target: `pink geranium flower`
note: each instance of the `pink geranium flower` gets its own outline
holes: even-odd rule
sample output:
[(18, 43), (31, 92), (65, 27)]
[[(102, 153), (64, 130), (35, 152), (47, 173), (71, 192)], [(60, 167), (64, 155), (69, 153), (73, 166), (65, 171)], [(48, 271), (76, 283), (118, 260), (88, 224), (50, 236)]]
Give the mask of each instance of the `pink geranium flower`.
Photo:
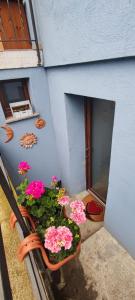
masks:
[(80, 211), (81, 212), (85, 210), (85, 208), (84, 203), (80, 200), (76, 200), (72, 202), (71, 202), (70, 206), (72, 210), (72, 212)]
[(77, 212), (72, 212), (70, 215), (70, 219), (71, 219), (78, 225), (82, 224), (86, 222), (86, 216), (84, 212), (85, 211), (75, 211)]
[(52, 176), (51, 180), (52, 178), (51, 185), (52, 187), (56, 187), (58, 182), (58, 180), (57, 176)]
[(44, 184), (42, 181), (32, 181), (27, 187), (25, 192), (26, 192), (27, 195), (31, 195), (33, 198), (38, 199), (45, 193), (45, 189)]
[(44, 247), (51, 251), (53, 253), (57, 253), (62, 250), (60, 249), (63, 247), (66, 249), (64, 250), (70, 249), (72, 245), (73, 236), (72, 233), (68, 227), (64, 226), (60, 226), (56, 228), (55, 226), (51, 226), (46, 230), (45, 237), (45, 242)]
[(31, 166), (25, 161), (23, 161), (19, 163), (18, 168), (18, 173), (22, 175), (23, 175), (28, 172), (29, 169), (31, 169)]
[(71, 202), (70, 206), (72, 211), (70, 215), (70, 219), (71, 219), (78, 225), (83, 224), (81, 223), (85, 223), (86, 219), (85, 212), (84, 213), (85, 208), (84, 203), (80, 200), (76, 200), (72, 202)]
[(52, 182), (57, 183), (58, 179), (57, 176), (52, 176)]
[(70, 199), (69, 196), (64, 196), (58, 199), (58, 203), (62, 206), (64, 206), (68, 204), (69, 204)]

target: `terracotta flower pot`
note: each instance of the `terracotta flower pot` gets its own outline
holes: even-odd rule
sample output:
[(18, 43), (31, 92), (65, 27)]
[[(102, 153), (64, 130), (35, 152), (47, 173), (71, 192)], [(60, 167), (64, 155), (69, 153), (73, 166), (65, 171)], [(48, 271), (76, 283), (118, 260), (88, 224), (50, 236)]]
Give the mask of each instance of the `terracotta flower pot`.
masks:
[(81, 246), (81, 242), (80, 241), (77, 247), (75, 253), (67, 257), (61, 261), (57, 263), (54, 264), (50, 262), (45, 249), (42, 244), (40, 238), (37, 233), (32, 233), (23, 240), (20, 245), (18, 249), (18, 258), (21, 262), (22, 261), (29, 251), (33, 250), (34, 249), (40, 249), (42, 254), (42, 256), (46, 265), (51, 271), (55, 271), (59, 269), (68, 262), (73, 259), (79, 254)]
[(44, 256), (43, 256), (45, 263), (49, 270), (50, 269), (51, 271), (55, 271), (59, 269), (64, 265), (73, 259), (78, 255), (79, 255), (81, 247), (81, 243), (80, 241), (76, 249), (76, 252), (70, 255), (61, 261), (57, 263), (53, 264), (50, 262), (45, 250), (44, 248)]
[(104, 213), (103, 212), (98, 215), (93, 215), (89, 214), (88, 216), (88, 214), (86, 215), (88, 219), (90, 219), (92, 221), (96, 222), (100, 222), (104, 221)]
[[(83, 200), (84, 204), (86, 208), (86, 217), (92, 221), (96, 222), (100, 222), (104, 221), (105, 208), (101, 205), (93, 195), (90, 194), (86, 196)], [(92, 202), (95, 202), (96, 206), (97, 204), (97, 209), (98, 207), (100, 208), (98, 211), (98, 209), (94, 211), (94, 208), (93, 210), (91, 206), (90, 212), (88, 209), (87, 211), (87, 206), (90, 204), (92, 204)]]
[[(81, 240), (79, 243), (76, 249), (75, 253), (72, 254), (67, 257), (61, 261), (57, 263), (54, 264), (50, 262), (45, 249), (42, 243), (38, 234), (37, 233), (33, 233), (28, 236), (21, 242), (19, 246), (17, 255), (19, 260), (22, 261), (24, 258), (31, 250), (36, 249), (40, 249), (42, 254), (42, 256), (46, 265), (51, 271), (55, 271), (62, 267), (64, 265), (69, 261), (73, 259), (79, 254), (81, 246)], [(35, 224), (28, 212), (26, 208), (22, 206), (19, 206), (19, 209), (23, 217), (27, 218), (29, 221), (33, 229), (35, 230)], [(17, 220), (17, 219), (14, 213), (12, 211), (10, 218), (10, 227), (13, 229)], [(63, 211), (65, 218), (67, 218), (66, 211), (64, 207)]]
[[(30, 223), (32, 228), (35, 230), (35, 223), (33, 221), (26, 208), (22, 206), (17, 207), (19, 208), (21, 215), (27, 219), (28, 219), (28, 220)], [(13, 229), (15, 226), (16, 221), (17, 223), (17, 219), (14, 213), (15, 212), (11, 212), (10, 219), (10, 221), (9, 219), (11, 229)]]

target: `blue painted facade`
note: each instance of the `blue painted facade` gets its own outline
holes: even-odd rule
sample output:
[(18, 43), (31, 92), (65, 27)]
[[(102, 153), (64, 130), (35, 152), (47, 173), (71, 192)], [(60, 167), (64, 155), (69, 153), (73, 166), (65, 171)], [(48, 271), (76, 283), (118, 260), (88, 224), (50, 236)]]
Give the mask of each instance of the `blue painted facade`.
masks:
[[(134, 233), (133, 229), (135, 225), (134, 216), (134, 210), (135, 206), (134, 197), (134, 179), (135, 161), (134, 157), (135, 147), (135, 103), (134, 99), (135, 83), (135, 59), (124, 59), (126, 60), (89, 63), (89, 64), (57, 68), (52, 68), (47, 70), (53, 120), (55, 129), (56, 141), (62, 140), (64, 146), (58, 148), (59, 156), (64, 158), (61, 162), (63, 173), (67, 174), (69, 185), (73, 193), (85, 189), (85, 155), (84, 132), (83, 107), (84, 96), (92, 97), (115, 101), (115, 111), (112, 144), (111, 159), (108, 194), (107, 199), (105, 219), (105, 226), (128, 250), (135, 257), (135, 248)], [(58, 129), (63, 119), (61, 130)], [(56, 110), (58, 106), (60, 109)], [(78, 111), (80, 115), (78, 118)], [(73, 175), (74, 181), (72, 180)]]
[[(134, 198), (135, 142), (135, 102), (134, 98), (135, 84), (135, 41), (133, 37), (135, 32), (135, 5), (134, 1), (108, 1), (104, 0), (98, 1), (76, 1), (69, 0), (51, 1), (35, 0), (34, 5), (37, 24), (44, 54), (44, 67), (27, 69), (0, 71), (0, 79), (16, 78), (25, 76), (30, 78), (30, 92), (35, 111), (40, 112), (41, 116), (47, 120), (47, 127), (40, 131), (34, 127), (34, 119), (17, 122), (12, 125), (15, 132), (15, 139), (5, 146), (1, 141), (0, 148), (6, 157), (9, 170), (15, 180), (16, 172), (16, 167), (19, 161), (23, 159), (28, 160), (33, 166), (32, 177), (42, 179), (48, 184), (52, 175), (56, 175), (62, 179), (63, 184), (71, 194), (79, 192), (86, 189), (85, 166), (85, 139), (84, 116), (84, 105), (85, 97), (91, 97), (115, 102), (115, 110), (111, 157), (110, 173), (105, 220), (105, 226), (127, 249), (135, 258), (135, 243), (134, 236), (135, 220), (134, 216), (135, 204)], [(19, 147), (19, 137), (26, 131), (33, 132), (38, 135), (38, 143), (30, 151)], [(1, 108), (0, 113), (1, 124), (4, 122), (4, 116)]]
[(132, 0), (101, 0), (97, 1), (91, 0), (61, 0), (57, 1), (53, 0), (35, 0), (36, 15), (40, 30), (42, 43), (44, 50), (45, 66), (56, 66), (69, 64), (89, 62), (93, 61), (116, 58), (131, 56), (134, 56), (135, 52), (135, 42), (134, 38), (135, 32), (135, 2)]
[[(56, 147), (55, 138), (51, 115), (49, 96), (47, 79), (46, 74), (44, 68), (31, 68), (27, 69), (19, 69), (0, 71), (0, 80), (3, 80), (19, 78), (29, 78), (29, 89), (32, 105), (35, 111), (41, 114), (39, 115), (44, 118), (47, 122), (46, 127), (41, 130), (36, 128), (34, 124), (35, 118), (20, 121), (9, 124), (9, 125), (14, 131), (14, 136), (13, 140), (6, 144), (3, 143), (6, 138), (4, 130), (0, 128), (0, 151), (5, 158), (4, 161), (10, 174), (14, 184), (16, 185), (20, 177), (17, 174), (17, 166), (20, 161), (25, 160), (29, 162), (32, 167), (32, 171), (29, 172), (31, 179), (38, 179), (42, 180), (47, 184), (49, 184), (51, 180), (51, 176), (55, 174), (60, 178), (60, 172)], [(37, 135), (38, 139), (38, 143), (31, 148), (26, 150), (20, 146), (20, 137), (27, 132), (32, 132)], [(5, 123), (5, 119), (3, 111), (0, 106), (0, 123), (1, 125)]]

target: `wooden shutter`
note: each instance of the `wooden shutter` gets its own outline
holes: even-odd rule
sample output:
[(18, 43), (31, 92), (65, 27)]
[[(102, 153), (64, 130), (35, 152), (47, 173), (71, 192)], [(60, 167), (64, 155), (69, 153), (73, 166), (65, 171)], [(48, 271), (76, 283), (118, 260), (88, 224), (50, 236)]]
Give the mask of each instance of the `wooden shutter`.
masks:
[(4, 49), (30, 49), (31, 47), (31, 42), (30, 37), (27, 20), (25, 10), (21, 0), (9, 0), (5, 1), (1, 0), (0, 3), (0, 25), (1, 37)]
[(6, 99), (3, 88), (2, 83), (0, 83), (0, 100), (3, 110), (5, 117), (5, 118), (9, 118), (12, 117), (12, 113), (10, 107), (10, 106)]

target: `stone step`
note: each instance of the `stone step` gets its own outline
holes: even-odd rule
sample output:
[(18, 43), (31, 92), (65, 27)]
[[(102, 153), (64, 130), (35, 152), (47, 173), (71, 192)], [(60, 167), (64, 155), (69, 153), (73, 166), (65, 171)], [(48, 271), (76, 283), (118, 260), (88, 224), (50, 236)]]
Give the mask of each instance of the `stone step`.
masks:
[[(81, 237), (82, 242), (83, 242), (88, 238), (94, 234), (96, 232), (103, 226), (103, 222), (95, 222), (87, 219), (86, 223), (80, 225)], [(77, 200), (83, 200), (88, 194), (89, 196), (89, 192), (85, 191), (83, 192), (82, 192), (78, 194), (74, 195), (71, 197), (71, 201), (79, 199)], [(69, 217), (70, 211), (69, 207), (66, 211), (67, 211), (67, 214)]]

